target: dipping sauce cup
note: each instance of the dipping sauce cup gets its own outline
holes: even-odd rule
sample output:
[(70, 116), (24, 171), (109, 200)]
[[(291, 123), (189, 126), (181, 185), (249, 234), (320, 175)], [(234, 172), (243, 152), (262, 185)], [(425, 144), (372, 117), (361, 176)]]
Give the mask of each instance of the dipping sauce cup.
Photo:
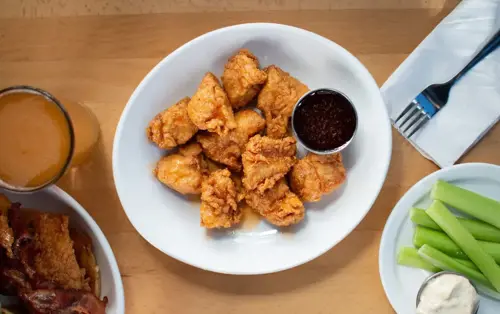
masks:
[(326, 88), (321, 88), (309, 92), (300, 98), (294, 108), (292, 114), (292, 127), (294, 134), (298, 141), (308, 150), (317, 154), (331, 154), (339, 152), (346, 148), (351, 142), (355, 135), (358, 124), (358, 120), (357, 113), (353, 104), (348, 97), (339, 91)]
[(74, 102), (65, 101), (64, 105), (50, 93), (34, 87), (26, 86), (13, 86), (0, 91), (0, 187), (17, 192), (29, 192), (41, 189), (54, 183), (65, 174), (69, 168), (80, 165), (87, 159), (97, 142), (99, 135), (99, 125), (97, 119), (89, 109), (82, 105)]

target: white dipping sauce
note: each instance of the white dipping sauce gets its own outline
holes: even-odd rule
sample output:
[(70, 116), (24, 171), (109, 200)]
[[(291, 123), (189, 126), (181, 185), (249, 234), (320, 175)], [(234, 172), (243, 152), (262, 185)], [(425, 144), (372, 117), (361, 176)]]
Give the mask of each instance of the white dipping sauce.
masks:
[(471, 314), (477, 302), (477, 294), (475, 289), (467, 279), (461, 276), (450, 274), (443, 274), (430, 281), (425, 287), (420, 296), (420, 302), (417, 308), (416, 314)]

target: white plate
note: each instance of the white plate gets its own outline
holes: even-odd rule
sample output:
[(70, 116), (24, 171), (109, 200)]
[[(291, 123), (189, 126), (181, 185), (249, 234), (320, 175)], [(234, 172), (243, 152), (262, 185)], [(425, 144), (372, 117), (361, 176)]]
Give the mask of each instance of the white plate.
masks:
[[(353, 230), (368, 212), (377, 196), (385, 179), (390, 159), (391, 147), (391, 130), (386, 110), (376, 83), (364, 66), (353, 56), (340, 46), (314, 33), (288, 26), (273, 24), (244, 24), (216, 30), (193, 40), (178, 49), (164, 59), (147, 75), (134, 92), (124, 110), (116, 131), (113, 154), (113, 170), (116, 187), (125, 212), (133, 225), (146, 240), (165, 253), (179, 260), (197, 267), (217, 272), (235, 274), (259, 274), (279, 271), (302, 264), (322, 254), (340, 241)], [(251, 229), (238, 229), (209, 233), (199, 225), (199, 203), (191, 201), (171, 191), (155, 179), (151, 171), (164, 152), (149, 143), (144, 132), (148, 123), (156, 114), (183, 97), (193, 94), (205, 72), (211, 71), (220, 76), (228, 58), (243, 46), (256, 54), (263, 66), (276, 64), (304, 82), (311, 88), (326, 87), (337, 88), (346, 94), (356, 106), (359, 118), (359, 127), (355, 138), (344, 154), (349, 179), (341, 190), (325, 198), (321, 202), (307, 204), (307, 216), (304, 222), (285, 233), (275, 227), (263, 222)]]
[(120, 274), (117, 263), (112, 250), (107, 240), (98, 225), (80, 204), (64, 191), (54, 185), (50, 187), (33, 193), (24, 193), (20, 194), (14, 193), (0, 189), (0, 193), (5, 195), (13, 202), (19, 202), (25, 208), (39, 209), (47, 212), (64, 213), (70, 217), (70, 226), (75, 227), (86, 233), (92, 238), (94, 254), (101, 273), (101, 298), (105, 296), (109, 299), (106, 309), (106, 313), (111, 314), (125, 314), (124, 292)]
[[(414, 314), (417, 291), (424, 280), (430, 273), (426, 271), (398, 265), (396, 259), (397, 250), (403, 246), (412, 246), (412, 237), (414, 228), (408, 214), (411, 207), (427, 208), (431, 204), (430, 191), (433, 184), (439, 179), (444, 180), (492, 198), (499, 199), (500, 183), (500, 166), (478, 163), (468, 163), (454, 166), (437, 171), (422, 179), (407, 192), (396, 205), (388, 219), (383, 232), (379, 255), (379, 269), (383, 287), (392, 306), (398, 314)], [(479, 314), (500, 314), (500, 302), (481, 296)]]

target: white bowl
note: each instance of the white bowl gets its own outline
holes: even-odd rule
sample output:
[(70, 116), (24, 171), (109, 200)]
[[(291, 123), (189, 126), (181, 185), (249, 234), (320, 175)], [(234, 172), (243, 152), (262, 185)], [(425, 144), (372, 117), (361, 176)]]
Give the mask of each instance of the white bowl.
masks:
[(108, 299), (108, 303), (106, 309), (106, 313), (111, 314), (124, 314), (124, 292), (120, 274), (117, 263), (112, 250), (107, 240), (98, 225), (80, 204), (64, 191), (54, 185), (50, 187), (33, 193), (14, 193), (0, 189), (0, 192), (8, 197), (10, 201), (21, 203), (22, 207), (27, 208), (38, 209), (45, 212), (63, 213), (70, 217), (70, 226), (73, 226), (89, 235), (92, 239), (93, 245), (93, 250), (101, 275), (101, 300), (105, 295)]
[[(335, 43), (314, 33), (285, 25), (257, 23), (232, 26), (208, 33), (187, 43), (162, 60), (143, 80), (134, 92), (124, 110), (116, 131), (113, 154), (113, 170), (116, 187), (123, 207), (132, 224), (145, 239), (160, 250), (174, 258), (202, 269), (229, 274), (258, 274), (276, 272), (302, 264), (326, 252), (350, 233), (369, 211), (384, 182), (390, 161), (391, 147), (391, 133), (389, 119), (377, 85), (367, 70), (355, 57)], [(191, 201), (170, 190), (155, 179), (151, 171), (164, 153), (148, 142), (145, 133), (149, 120), (159, 112), (182, 98), (193, 94), (205, 72), (211, 71), (220, 76), (228, 58), (242, 47), (250, 49), (259, 59), (262, 66), (275, 64), (307, 84), (310, 88), (327, 87), (342, 91), (353, 101), (359, 116), (359, 126), (354, 140), (343, 153), (348, 174), (347, 182), (340, 190), (324, 198), (318, 203), (307, 203), (307, 215), (304, 222), (284, 232), (264, 222), (251, 229), (233, 229), (228, 231), (208, 232), (199, 225), (199, 203)]]

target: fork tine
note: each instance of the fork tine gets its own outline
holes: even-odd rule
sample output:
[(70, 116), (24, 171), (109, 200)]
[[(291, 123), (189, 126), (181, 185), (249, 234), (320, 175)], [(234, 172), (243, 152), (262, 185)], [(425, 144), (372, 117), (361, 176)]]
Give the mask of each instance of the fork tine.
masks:
[(410, 102), (400, 115), (396, 118), (395, 122), (394, 122), (395, 124), (402, 118), (414, 107), (414, 103), (412, 102)]
[(407, 137), (408, 139), (418, 131), (424, 124), (430, 120), (430, 117), (428, 115), (424, 115), (423, 119), (417, 124)]
[(424, 117), (427, 115), (421, 111), (418, 112), (418, 113), (413, 116), (417, 117), (411, 121), (403, 131), (402, 129), (402, 133), (405, 134), (417, 123)]
[(403, 129), (404, 128), (400, 128), (401, 132), (405, 133), (409, 131), (415, 124), (416, 123), (420, 121), (425, 115), (426, 114), (419, 110), (418, 113), (414, 114), (415, 119), (411, 120), (411, 122)]
[(399, 129), (402, 129), (405, 124), (411, 119), (415, 117), (420, 110), (416, 106), (411, 109), (413, 109), (407, 116), (399, 126)]

